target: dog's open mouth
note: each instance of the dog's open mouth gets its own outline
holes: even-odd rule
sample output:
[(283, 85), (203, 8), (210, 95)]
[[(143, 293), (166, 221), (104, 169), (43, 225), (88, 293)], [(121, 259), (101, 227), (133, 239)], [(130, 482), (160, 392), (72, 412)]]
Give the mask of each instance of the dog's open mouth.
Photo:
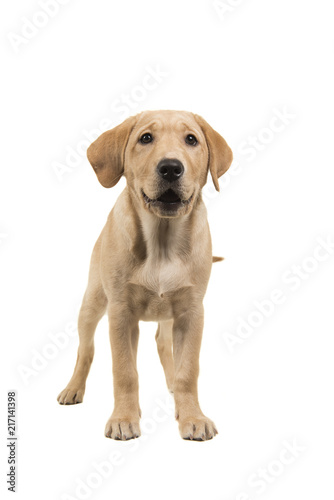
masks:
[(182, 200), (178, 194), (171, 189), (166, 190), (161, 196), (155, 199), (149, 198), (142, 190), (143, 197), (146, 203), (149, 204), (159, 205), (166, 208), (175, 208), (179, 206), (188, 204), (191, 200), (193, 196), (186, 200)]

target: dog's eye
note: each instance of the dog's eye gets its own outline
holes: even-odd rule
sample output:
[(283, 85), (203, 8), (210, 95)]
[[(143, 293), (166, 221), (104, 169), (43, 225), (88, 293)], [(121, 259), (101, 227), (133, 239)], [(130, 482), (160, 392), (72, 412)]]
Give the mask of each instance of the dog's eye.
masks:
[(140, 141), (142, 144), (146, 144), (152, 142), (153, 138), (151, 134), (150, 133), (146, 133), (141, 136)]
[(185, 139), (185, 142), (190, 145), (193, 146), (195, 146), (197, 143), (198, 142), (196, 137), (194, 135), (190, 134), (188, 134)]

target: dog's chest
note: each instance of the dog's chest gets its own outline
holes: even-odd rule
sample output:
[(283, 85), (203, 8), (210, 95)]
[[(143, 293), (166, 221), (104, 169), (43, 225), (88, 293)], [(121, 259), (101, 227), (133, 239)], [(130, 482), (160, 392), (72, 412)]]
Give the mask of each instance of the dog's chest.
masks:
[(147, 216), (143, 220), (143, 241), (146, 257), (144, 261), (136, 267), (129, 280), (131, 284), (139, 285), (142, 292), (144, 308), (143, 315), (151, 320), (164, 317), (170, 317), (173, 307), (173, 300), (176, 293), (181, 289), (192, 286), (190, 259), (184, 257), (189, 254), (189, 247), (188, 232), (183, 221), (158, 220)]
[(139, 285), (144, 287), (161, 298), (166, 294), (177, 290), (184, 287), (188, 287), (193, 285), (190, 279), (188, 267), (180, 258), (174, 256), (174, 258), (148, 258), (143, 265), (138, 268), (131, 279), (131, 283)]
[(180, 288), (186, 291), (186, 287), (194, 286), (190, 279), (188, 271), (184, 263), (174, 259), (173, 261), (166, 261), (166, 260), (151, 262), (149, 260), (140, 268), (137, 271), (131, 280), (131, 284), (139, 285), (138, 290), (140, 299), (137, 303), (139, 308), (139, 315), (142, 320), (155, 321), (173, 318), (173, 303)]

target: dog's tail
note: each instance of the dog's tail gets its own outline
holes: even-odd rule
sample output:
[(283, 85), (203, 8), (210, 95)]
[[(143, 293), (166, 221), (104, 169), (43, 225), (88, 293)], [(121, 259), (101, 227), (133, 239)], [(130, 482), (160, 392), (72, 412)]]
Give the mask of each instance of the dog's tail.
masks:
[(222, 261), (225, 259), (222, 257), (214, 256), (213, 255), (212, 260), (213, 263)]

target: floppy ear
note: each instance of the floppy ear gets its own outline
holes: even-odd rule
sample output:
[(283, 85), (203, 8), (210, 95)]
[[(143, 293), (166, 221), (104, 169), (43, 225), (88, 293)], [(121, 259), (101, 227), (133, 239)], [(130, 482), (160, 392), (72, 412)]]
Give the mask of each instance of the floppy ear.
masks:
[(226, 172), (232, 163), (233, 157), (232, 151), (222, 136), (215, 131), (201, 116), (195, 114), (195, 119), (202, 129), (207, 143), (209, 154), (209, 167), (214, 185), (217, 191), (219, 191), (219, 187), (218, 178)]
[(87, 156), (97, 176), (100, 183), (107, 188), (113, 187), (119, 180), (123, 174), (124, 170), (124, 154), (130, 133), (136, 121), (136, 117), (130, 117), (121, 124), (110, 130), (105, 132), (94, 141), (89, 147), (87, 151)]

